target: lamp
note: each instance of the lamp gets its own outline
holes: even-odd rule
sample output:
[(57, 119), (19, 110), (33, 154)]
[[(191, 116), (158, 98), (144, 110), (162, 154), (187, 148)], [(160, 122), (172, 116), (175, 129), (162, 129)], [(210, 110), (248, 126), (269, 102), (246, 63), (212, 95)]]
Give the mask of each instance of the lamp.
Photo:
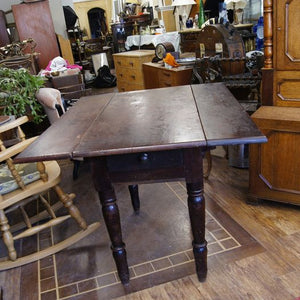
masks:
[(184, 28), (188, 17), (187, 10), (186, 10), (188, 5), (193, 5), (197, 3), (193, 0), (174, 0), (172, 4), (172, 6), (176, 6), (175, 7), (179, 6), (183, 6), (182, 22), (183, 22), (184, 26)]
[(243, 10), (246, 6), (247, 4), (247, 0), (227, 0), (223, 1), (226, 3), (226, 9), (232, 9), (234, 12), (234, 23), (236, 24), (238, 24), (242, 23), (242, 18)]

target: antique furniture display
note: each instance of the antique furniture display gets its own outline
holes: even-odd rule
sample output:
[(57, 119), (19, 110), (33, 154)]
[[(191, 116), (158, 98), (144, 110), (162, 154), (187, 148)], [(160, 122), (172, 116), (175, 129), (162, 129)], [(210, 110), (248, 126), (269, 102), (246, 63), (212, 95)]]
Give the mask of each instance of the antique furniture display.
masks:
[[(13, 158), (31, 144), (37, 137), (26, 139), (21, 127), (24, 124), (28, 121), (28, 117), (21, 117), (0, 125), (1, 142), (1, 156), (0, 205), (0, 229), (2, 233), (2, 240), (7, 249), (7, 257), (1, 257), (0, 270), (3, 270), (23, 265), (38, 260), (55, 253), (73, 244), (89, 234), (99, 227), (98, 221), (88, 226), (86, 222), (81, 215), (79, 209), (72, 203), (76, 195), (72, 193), (66, 194), (60, 186), (60, 179), (61, 173), (59, 165), (56, 161), (50, 161), (46, 162), (40, 161), (36, 163), (14, 164)], [(60, 224), (70, 218), (71, 216), (81, 229), (68, 238), (41, 250), (35, 250), (34, 252), (23, 255), (18, 247), (16, 247), (15, 242), (21, 239), (25, 239), (38, 233), (43, 230)], [(39, 211), (36, 215), (32, 215), (32, 208), (30, 214), (26, 211), (29, 204), (35, 201), (40, 201), (42, 207), (46, 207), (45, 211)], [(62, 205), (57, 205), (61, 203), (69, 212), (64, 215), (56, 215), (55, 210)], [(56, 197), (51, 192), (52, 202), (50, 200), (50, 189), (56, 193), (58, 200), (57, 204), (53, 204)], [(3, 136), (7, 136), (8, 131), (13, 133), (9, 140), (3, 140)], [(45, 219), (46, 222), (36, 223), (39, 221)]]
[(300, 75), (299, 44), (300, 37), (298, 26), (300, 14), (300, 5), (299, 1), (267, 0), (264, 4), (264, 42), (265, 64), (262, 70), (262, 105), (253, 116), (254, 120), (261, 129), (268, 136), (269, 142), (263, 147), (250, 147), (250, 186), (249, 190), (250, 200), (264, 199), (295, 204), (299, 205), (300, 201), (299, 182), (300, 165), (298, 156), (300, 143), (299, 136), (300, 91), (299, 87)]
[(116, 72), (117, 80), (117, 85), (119, 92), (129, 91), (136, 90), (141, 90), (145, 88), (144, 81), (142, 65), (143, 63), (151, 61), (155, 55), (154, 50), (135, 50), (137, 51), (132, 51), (115, 54), (113, 54), (114, 63)]
[(25, 40), (31, 37), (37, 43), (36, 52), (40, 53), (38, 64), (40, 69), (45, 69), (48, 64), (50, 60), (60, 55), (59, 49), (55, 32), (48, 1), (40, 1), (38, 2), (23, 3), (15, 5), (12, 5), (12, 9), (16, 25), (20, 40)]
[(250, 145), (250, 174), (249, 201), (256, 202), (260, 199), (270, 200), (300, 205), (300, 160), (299, 156), (300, 142), (300, 108), (289, 107), (263, 106), (252, 115), (252, 118), (260, 129), (268, 137), (268, 142), (262, 145)]
[[(260, 132), (247, 114), (228, 90), (221, 82), (212, 84), (192, 85), (122, 93), (114, 93), (89, 96), (76, 103), (64, 116), (44, 132), (38, 140), (17, 157), (17, 161), (28, 162), (33, 161), (83, 157), (90, 162), (94, 184), (100, 198), (104, 218), (112, 244), (111, 248), (121, 282), (125, 284), (129, 282), (129, 272), (121, 228), (120, 217), (113, 185), (118, 182), (133, 183), (177, 180), (181, 178), (186, 180), (189, 211), (193, 236), (193, 249), (197, 274), (200, 281), (205, 280), (207, 272), (207, 244), (205, 240), (205, 203), (203, 191), (203, 174), (202, 157), (208, 147), (241, 143), (259, 143), (267, 141), (265, 136)], [(50, 143), (54, 138), (57, 143)], [(59, 132), (65, 132), (62, 136)]]
[(160, 63), (153, 63), (149, 62), (143, 64), (143, 71), (145, 83), (145, 89), (150, 89), (154, 88), (167, 87), (175, 86), (184, 85), (190, 84), (192, 75), (192, 67), (182, 66), (170, 69), (166, 68)]
[(237, 99), (251, 112), (255, 111), (260, 104), (260, 93), (261, 75), (260, 70), (263, 65), (263, 55), (259, 56), (258, 53), (250, 53), (250, 57), (246, 56), (243, 39), (237, 30), (231, 25), (216, 24), (212, 25), (208, 25), (201, 29), (201, 33), (198, 38), (197, 43), (198, 46), (195, 51), (197, 59), (196, 61), (195, 78), (196, 82), (216, 82), (223, 81)]

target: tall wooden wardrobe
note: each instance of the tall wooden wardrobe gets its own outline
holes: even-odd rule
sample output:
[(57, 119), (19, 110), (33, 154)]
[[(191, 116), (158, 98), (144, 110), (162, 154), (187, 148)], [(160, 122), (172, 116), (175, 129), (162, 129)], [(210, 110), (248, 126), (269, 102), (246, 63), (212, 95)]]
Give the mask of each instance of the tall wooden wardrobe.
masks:
[(48, 1), (44, 0), (45, 1), (23, 3), (15, 5), (12, 5), (12, 9), (19, 37), (21, 41), (32, 37), (37, 44), (36, 49), (35, 47), (36, 52), (40, 53), (39, 58), (39, 67), (43, 69), (48, 65), (49, 61), (56, 57), (60, 55), (58, 44), (55, 32)]
[(300, 29), (300, 0), (264, 0), (265, 64), (263, 71), (262, 90), (262, 107), (253, 114), (252, 118), (268, 139), (267, 144), (255, 145), (250, 146), (250, 177), (249, 200), (264, 199), (300, 205)]

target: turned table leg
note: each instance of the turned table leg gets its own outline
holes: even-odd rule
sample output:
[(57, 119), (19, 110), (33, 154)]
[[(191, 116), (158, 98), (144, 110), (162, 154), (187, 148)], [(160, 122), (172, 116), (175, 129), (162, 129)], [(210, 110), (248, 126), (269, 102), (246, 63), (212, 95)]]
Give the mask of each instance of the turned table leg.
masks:
[(129, 272), (126, 253), (125, 244), (122, 240), (122, 236), (119, 210), (116, 202), (116, 198), (113, 186), (110, 180), (106, 164), (106, 159), (102, 157), (98, 159), (92, 160), (91, 165), (94, 183), (96, 189), (99, 195), (100, 201), (102, 206), (102, 210), (104, 219), (111, 242), (111, 248), (112, 252), (120, 279), (123, 284), (129, 283)]
[(206, 279), (207, 271), (207, 243), (205, 239), (205, 204), (203, 178), (203, 161), (202, 156), (201, 149), (195, 148), (193, 149), (185, 149), (184, 154), (184, 160), (187, 192), (188, 196), (188, 206), (191, 225), (192, 232), (193, 236), (193, 242), (192, 242), (196, 268), (196, 270), (199, 281), (203, 281)]
[(193, 241), (193, 251), (195, 259), (196, 269), (197, 274), (199, 281), (204, 281), (206, 277), (207, 273), (207, 243), (205, 239), (205, 201), (203, 193), (203, 185), (201, 188), (201, 184), (191, 184), (187, 183), (188, 202), (188, 206), (191, 224), (192, 231), (194, 240)]

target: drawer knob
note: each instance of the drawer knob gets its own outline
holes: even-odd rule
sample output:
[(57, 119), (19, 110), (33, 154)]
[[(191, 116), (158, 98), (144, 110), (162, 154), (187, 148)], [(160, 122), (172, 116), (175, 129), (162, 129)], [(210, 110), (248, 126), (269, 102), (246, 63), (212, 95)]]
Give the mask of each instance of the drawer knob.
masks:
[(140, 153), (139, 160), (142, 162), (144, 162), (148, 160), (149, 156), (147, 153), (142, 153), (141, 155)]

